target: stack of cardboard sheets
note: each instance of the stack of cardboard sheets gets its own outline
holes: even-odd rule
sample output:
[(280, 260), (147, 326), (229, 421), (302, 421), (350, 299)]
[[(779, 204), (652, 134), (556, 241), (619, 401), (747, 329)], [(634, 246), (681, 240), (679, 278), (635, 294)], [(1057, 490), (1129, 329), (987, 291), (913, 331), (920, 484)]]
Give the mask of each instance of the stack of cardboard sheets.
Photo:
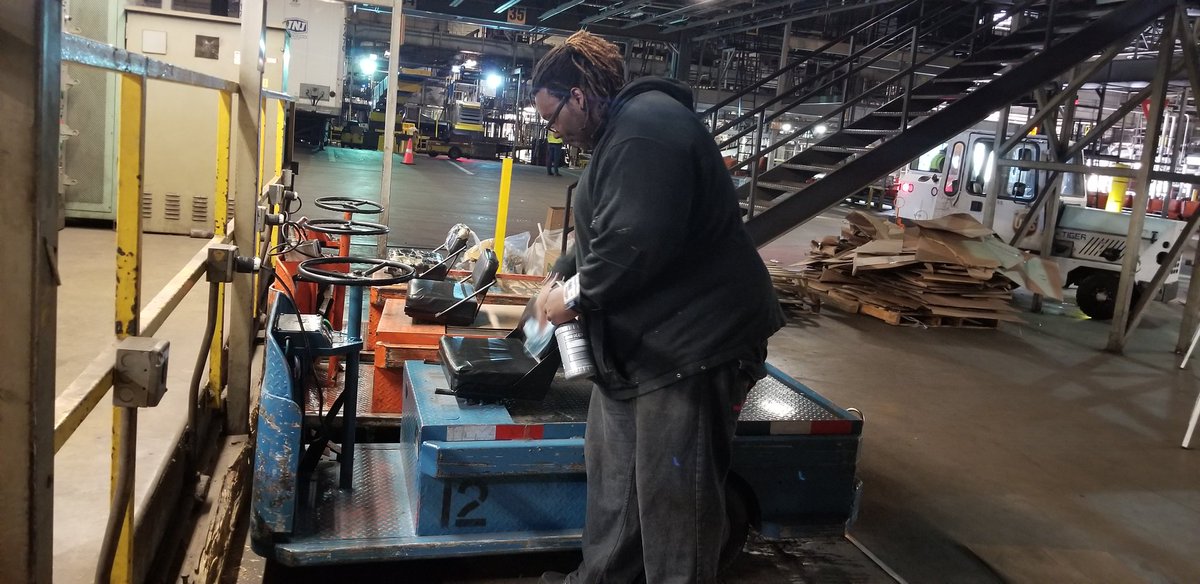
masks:
[(870, 314), (893, 324), (922, 324), (932, 326), (995, 326), (998, 321), (1020, 321), (1019, 310), (1010, 304), (1012, 289), (1022, 285), (1039, 294), (1061, 300), (1061, 281), (1056, 264), (1009, 246), (968, 214), (955, 214), (932, 220), (920, 220), (908, 228), (857, 211), (848, 215), (841, 234), (814, 241), (810, 258), (790, 267), (804, 280), (808, 289), (822, 295), (822, 300), (844, 311)]

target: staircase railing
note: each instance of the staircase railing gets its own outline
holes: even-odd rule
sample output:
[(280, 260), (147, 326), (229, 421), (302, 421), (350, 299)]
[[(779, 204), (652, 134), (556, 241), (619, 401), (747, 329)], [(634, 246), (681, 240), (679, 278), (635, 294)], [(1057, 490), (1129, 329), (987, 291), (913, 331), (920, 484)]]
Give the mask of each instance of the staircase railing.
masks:
[[(715, 129), (717, 125), (717, 114), (724, 108), (763, 88), (766, 84), (770, 83), (810, 62), (815, 58), (823, 55), (832, 48), (858, 34), (886, 20), (899, 15), (909, 8), (921, 2), (921, 0), (909, 0), (896, 8), (880, 14), (854, 27), (835, 39), (828, 42), (812, 51), (809, 55), (791, 62), (767, 76), (737, 92), (701, 113), (701, 118), (711, 118), (711, 127)], [(794, 87), (785, 90), (790, 93), (796, 88)]]
[[(846, 97), (840, 106), (788, 134), (766, 147), (755, 143), (755, 149), (749, 157), (733, 166), (730, 170), (739, 170), (799, 138), (825, 122), (857, 106), (878, 93), (880, 89), (887, 89), (899, 81), (912, 76), (933, 61), (962, 46), (977, 39), (983, 32), (989, 32), (1002, 20), (992, 23), (992, 27), (978, 27), (912, 64), (883, 81), (865, 90), (853, 98)], [(868, 67), (880, 59), (872, 58), (845, 71), (808, 93), (803, 97), (780, 108), (773, 114), (760, 117), (759, 124), (765, 124), (788, 112), (835, 83)], [(1000, 10), (1010, 17), (1029, 8), (1037, 0), (1027, 0), (1016, 6)], [(757, 128), (746, 128), (718, 144), (723, 148), (748, 134)], [(901, 129), (907, 125), (908, 112), (902, 112)], [(947, 23), (940, 23), (939, 29)], [(909, 28), (902, 32), (912, 32)], [(891, 51), (903, 48), (906, 44)]]
[[(758, 105), (720, 126), (714, 126), (714, 135), (719, 135), (766, 111), (771, 107), (790, 97), (799, 90), (808, 88), (831, 74), (835, 76), (807, 93), (784, 106), (777, 108), (774, 113), (768, 115), (767, 122), (775, 119), (807, 101), (837, 83), (904, 48), (909, 46), (909, 42), (889, 44), (911, 35), (912, 32), (919, 29), (928, 32), (934, 32), (953, 22), (961, 16), (961, 11), (942, 13), (928, 18), (937, 22), (927, 27), (921, 27), (922, 20), (898, 29), (852, 52), (828, 67), (819, 74), (811, 76), (796, 84), (785, 93), (770, 99)], [(720, 144), (722, 147), (749, 133), (753, 129), (744, 129)], [(876, 54), (856, 63), (867, 54), (878, 50)], [(849, 68), (842, 70), (848, 64)]]

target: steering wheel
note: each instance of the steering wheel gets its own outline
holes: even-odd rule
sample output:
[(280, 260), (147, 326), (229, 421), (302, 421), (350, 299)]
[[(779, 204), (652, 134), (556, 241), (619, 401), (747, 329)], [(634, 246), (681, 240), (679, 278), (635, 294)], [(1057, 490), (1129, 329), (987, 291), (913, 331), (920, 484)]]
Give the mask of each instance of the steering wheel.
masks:
[(389, 233), (389, 228), (382, 224), (341, 219), (317, 219), (308, 221), (304, 226), (313, 231), (329, 234), (344, 235), (383, 235)]
[(380, 214), (383, 210), (382, 206), (378, 203), (370, 200), (338, 196), (327, 196), (315, 199), (315, 205), (320, 208), (344, 213), (359, 214)]
[[(299, 276), (305, 280), (324, 284), (348, 286), (384, 286), (406, 282), (414, 277), (415, 271), (411, 266), (393, 261), (374, 258), (339, 257), (324, 257), (301, 261), (298, 267)], [(336, 271), (327, 266), (345, 266), (346, 271)], [(373, 275), (382, 270), (386, 270), (389, 275), (377, 277)]]

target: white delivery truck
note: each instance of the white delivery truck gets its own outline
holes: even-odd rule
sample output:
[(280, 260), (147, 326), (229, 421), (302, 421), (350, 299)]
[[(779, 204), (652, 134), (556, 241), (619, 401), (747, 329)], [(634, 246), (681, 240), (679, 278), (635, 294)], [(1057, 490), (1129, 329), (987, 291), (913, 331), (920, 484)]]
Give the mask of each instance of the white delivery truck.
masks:
[[(992, 175), (996, 139), (992, 132), (968, 130), (912, 161), (899, 174), (895, 210), (902, 219), (926, 219), (964, 212), (982, 220), (986, 194), (993, 179), (1002, 181), (995, 213), (994, 230), (1004, 240), (1011, 240), (1025, 218), (1036, 195), (1050, 178), (1049, 172), (1001, 166), (999, 178)], [(1130, 215), (1076, 206), (1063, 205), (1053, 211), (1059, 213), (1052, 252), (1064, 276), (1063, 287), (1078, 285), (1077, 302), (1084, 313), (1093, 318), (1107, 319), (1112, 317)], [(1182, 234), (1183, 222), (1148, 216), (1142, 233), (1135, 294), (1151, 279), (1173, 244)], [(1030, 136), (1020, 141), (1010, 155), (1017, 159), (1048, 161), (1049, 143), (1044, 137)], [(1044, 208), (1017, 242), (1018, 248), (1040, 250), (1046, 221)], [(1179, 276), (1178, 261), (1165, 281), (1163, 300), (1174, 298)]]

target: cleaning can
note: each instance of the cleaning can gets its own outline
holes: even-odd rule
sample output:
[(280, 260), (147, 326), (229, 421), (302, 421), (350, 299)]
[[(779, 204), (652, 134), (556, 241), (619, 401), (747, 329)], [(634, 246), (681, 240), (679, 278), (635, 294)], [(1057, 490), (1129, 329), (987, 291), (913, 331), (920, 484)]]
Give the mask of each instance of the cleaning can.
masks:
[(590, 344), (582, 325), (579, 321), (572, 321), (558, 326), (555, 333), (566, 379), (571, 380), (591, 377), (595, 372), (595, 367), (590, 350)]

